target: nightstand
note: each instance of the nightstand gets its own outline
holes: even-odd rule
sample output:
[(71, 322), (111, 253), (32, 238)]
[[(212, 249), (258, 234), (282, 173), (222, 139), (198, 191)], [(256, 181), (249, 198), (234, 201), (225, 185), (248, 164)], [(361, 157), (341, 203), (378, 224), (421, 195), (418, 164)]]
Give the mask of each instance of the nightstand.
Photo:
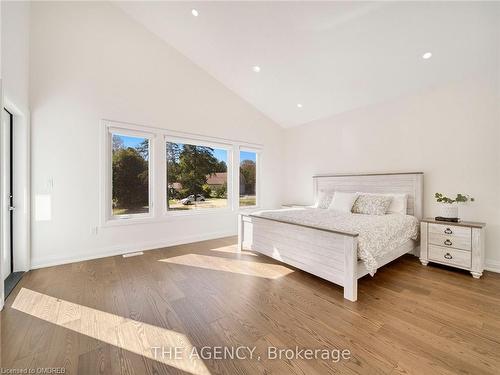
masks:
[(438, 221), (431, 219), (425, 219), (421, 221), (421, 246), (420, 261), (424, 266), (431, 262), (442, 264), (459, 268), (469, 270), (474, 278), (481, 278), (484, 267), (484, 251), (485, 223), (471, 222), (463, 221), (458, 223)]

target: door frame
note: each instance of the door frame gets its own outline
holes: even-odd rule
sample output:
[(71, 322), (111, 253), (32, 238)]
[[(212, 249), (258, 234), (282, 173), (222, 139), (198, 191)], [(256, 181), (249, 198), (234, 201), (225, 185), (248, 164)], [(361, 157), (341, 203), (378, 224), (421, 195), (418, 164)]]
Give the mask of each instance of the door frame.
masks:
[[(13, 170), (14, 204), (16, 208), (13, 215), (13, 223), (12, 240), (14, 244), (14, 256), (12, 260), (14, 267), (14, 271), (28, 271), (31, 267), (31, 188), (30, 179), (31, 175), (30, 132), (29, 112), (23, 112), (7, 97), (2, 95), (1, 110), (5, 109), (13, 115), (13, 137), (14, 141), (13, 154)], [(5, 146), (9, 140), (4, 139), (4, 132), (0, 130), (0, 157), (1, 161), (0, 168), (1, 173), (0, 190), (0, 221), (10, 220), (9, 210), (10, 200), (6, 175), (3, 171), (7, 169), (9, 161), (9, 152)], [(4, 243), (5, 235), (4, 231), (8, 226), (0, 225), (0, 251), (2, 256), (11, 249)], [(4, 304), (4, 275), (2, 271), (0, 283), (0, 310)]]
[[(3, 275), (0, 275), (0, 311), (3, 309), (5, 296)], [(2, 269), (1, 264), (1, 258), (3, 254), (2, 243), (3, 245), (3, 237), (4, 235), (1, 229), (3, 226), (3, 218), (0, 214), (0, 270)], [(0, 131), (0, 179), (3, 175), (3, 166), (1, 162), (3, 159), (3, 140), (2, 131)], [(1, 76), (1, 71), (0, 73), (0, 108), (3, 109), (3, 82)], [(0, 180), (0, 209), (1, 211), (3, 208), (2, 206), (3, 188)], [(1, 7), (0, 9), (0, 16), (1, 14)], [(1, 118), (0, 123), (1, 125)]]
[[(6, 249), (9, 253), (10, 264), (7, 271), (10, 274), (14, 272), (14, 232), (13, 234), (14, 223), (13, 219), (14, 213), (10, 208), (14, 205), (13, 195), (14, 191), (14, 184), (13, 171), (14, 167), (13, 163), (14, 155), (14, 115), (6, 108), (2, 108), (2, 115), (8, 114), (9, 118), (7, 122), (7, 129), (3, 129), (5, 138), (5, 145), (9, 148), (5, 150), (8, 156), (6, 165), (8, 169), (8, 173), (5, 177), (7, 180), (5, 187), (6, 188), (8, 213), (7, 223), (8, 227), (7, 233), (3, 232), (9, 237), (5, 240), (9, 243), (5, 243)], [(5, 280), (6, 276), (4, 273), (2, 276)]]

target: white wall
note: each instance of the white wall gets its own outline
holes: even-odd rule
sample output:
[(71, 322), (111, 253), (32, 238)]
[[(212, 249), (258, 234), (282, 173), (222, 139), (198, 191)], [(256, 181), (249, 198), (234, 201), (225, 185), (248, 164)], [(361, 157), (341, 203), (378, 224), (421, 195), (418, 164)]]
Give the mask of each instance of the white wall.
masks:
[[(5, 2), (1, 2), (2, 14), (1, 37), (2, 48), (1, 53), (1, 68), (3, 83), (3, 106), (13, 114), (14, 118), (14, 203), (15, 209), (14, 214), (14, 271), (26, 270), (30, 269), (29, 248), (30, 239), (29, 224), (29, 181), (30, 177), (29, 164), (29, 72), (30, 4), (26, 2)], [(7, 191), (3, 197), (5, 207), (1, 210), (4, 218), (8, 219), (7, 207), (8, 203)], [(9, 254), (10, 258), (8, 242), (4, 241), (3, 256)], [(8, 159), (2, 154), (2, 159), (7, 167)], [(9, 264), (5, 263), (6, 269), (10, 273)], [(6, 175), (4, 173), (1, 178), (5, 179)], [(4, 224), (9, 223), (6, 219)]]
[(449, 194), (468, 193), (476, 198), (476, 202), (460, 209), (463, 219), (487, 222), (487, 261), (500, 263), (500, 213), (498, 199), (500, 180), (500, 124), (498, 74), (498, 69), (458, 82), (454, 82), (384, 103), (345, 113), (326, 120), (291, 129), (286, 132), (286, 198), (287, 202), (312, 203), (312, 175), (322, 173), (416, 171), (424, 171), (424, 215), (432, 217), (438, 213), (438, 208), (433, 198), (435, 191)]
[(236, 213), (177, 218), (167, 222), (100, 228), (97, 235), (90, 233), (99, 220), (99, 120), (108, 119), (263, 144), (262, 196), (263, 204), (270, 207), (279, 205), (281, 190), (282, 129), (261, 114), (179, 53), (109, 3), (32, 3), (31, 66), (32, 179), (33, 199), (39, 194), (49, 194), (51, 198), (51, 221), (32, 221), (32, 263), (33, 267), (133, 250), (137, 248), (155, 247), (236, 233)]
[(17, 107), (20, 112), (27, 113), (29, 109), (29, 36), (30, 6), (29, 2), (15, 2), (7, 1), (1, 3), (2, 11), (2, 25), (1, 32), (2, 46), (1, 63), (2, 72), (4, 96)]

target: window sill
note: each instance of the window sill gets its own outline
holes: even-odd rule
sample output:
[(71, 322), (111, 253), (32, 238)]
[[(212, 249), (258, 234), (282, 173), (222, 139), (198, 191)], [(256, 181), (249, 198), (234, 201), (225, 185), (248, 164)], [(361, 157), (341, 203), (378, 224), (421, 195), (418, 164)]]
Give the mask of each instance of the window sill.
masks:
[(222, 215), (227, 216), (225, 215), (237, 214), (237, 210), (228, 209), (210, 209), (186, 211), (167, 211), (159, 216), (155, 216), (138, 218), (109, 219), (100, 225), (101, 228), (107, 228), (131, 225), (136, 225), (160, 223), (164, 223), (180, 218), (190, 218), (206, 216)]
[(210, 208), (195, 210), (197, 209), (189, 210), (168, 210), (162, 215), (165, 217), (184, 217), (204, 215), (221, 214), (229, 214), (235, 212), (231, 208)]

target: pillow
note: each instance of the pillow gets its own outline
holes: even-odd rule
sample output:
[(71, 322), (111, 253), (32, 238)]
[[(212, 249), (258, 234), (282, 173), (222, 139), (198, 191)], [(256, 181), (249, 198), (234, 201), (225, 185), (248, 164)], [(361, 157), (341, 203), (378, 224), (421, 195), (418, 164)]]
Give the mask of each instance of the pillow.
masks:
[(332, 200), (334, 192), (332, 191), (328, 191), (320, 190), (316, 201), (313, 207), (315, 208), (319, 208), (326, 209), (328, 208)]
[(384, 195), (393, 197), (390, 205), (387, 211), (387, 213), (398, 213), (406, 215), (407, 213), (407, 207), (408, 195), (406, 194), (384, 194)]
[(358, 192), (359, 195), (369, 195), (388, 196), (393, 198), (386, 213), (398, 213), (406, 215), (407, 213), (407, 208), (408, 194), (402, 193), (372, 193)]
[(393, 198), (391, 196), (383, 195), (359, 195), (354, 204), (352, 208), (353, 213), (373, 215), (385, 215), (390, 205)]
[(359, 195), (358, 193), (335, 192), (331, 203), (328, 209), (334, 210), (336, 211), (350, 213), (355, 202)]

